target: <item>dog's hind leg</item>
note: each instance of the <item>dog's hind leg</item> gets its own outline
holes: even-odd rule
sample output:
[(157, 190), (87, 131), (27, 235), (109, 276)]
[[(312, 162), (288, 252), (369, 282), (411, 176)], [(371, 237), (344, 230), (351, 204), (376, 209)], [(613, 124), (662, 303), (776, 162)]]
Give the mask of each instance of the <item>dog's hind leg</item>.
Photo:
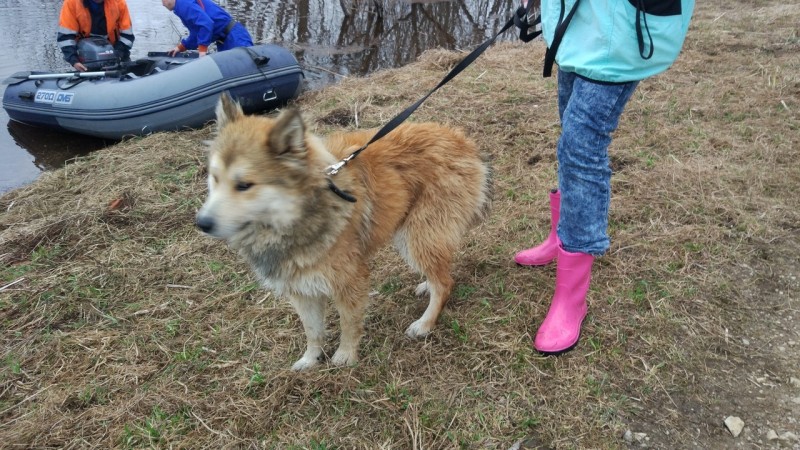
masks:
[(406, 331), (406, 335), (412, 338), (418, 338), (423, 337), (430, 333), (434, 328), (439, 316), (445, 305), (448, 299), (454, 283), (452, 279), (449, 275), (440, 277), (434, 282), (429, 279), (428, 286), (430, 297), (428, 306), (422, 316), (408, 327)]
[(360, 275), (358, 279), (343, 287), (334, 297), (334, 304), (338, 311), (340, 317), (341, 329), (340, 344), (330, 361), (335, 365), (340, 366), (352, 365), (358, 362), (358, 350), (360, 341), (363, 335), (365, 310), (368, 304), (369, 273), (366, 267), (360, 269)]
[(306, 334), (307, 342), (307, 348), (302, 358), (295, 362), (291, 369), (295, 371), (300, 371), (308, 369), (318, 364), (320, 359), (323, 355), (323, 347), (325, 336), (325, 315), (327, 302), (324, 298), (304, 297), (293, 297), (289, 300), (294, 307), (300, 318)]
[(418, 285), (416, 289), (416, 295), (429, 294), (429, 303), (421, 318), (412, 323), (406, 330), (406, 335), (413, 338), (423, 337), (432, 331), (451, 293), (454, 283), (451, 274), (452, 257), (457, 247), (456, 243), (442, 240), (442, 234), (424, 232), (410, 233), (407, 228), (397, 233), (395, 237), (395, 245), (410, 265), (425, 276), (426, 281)]

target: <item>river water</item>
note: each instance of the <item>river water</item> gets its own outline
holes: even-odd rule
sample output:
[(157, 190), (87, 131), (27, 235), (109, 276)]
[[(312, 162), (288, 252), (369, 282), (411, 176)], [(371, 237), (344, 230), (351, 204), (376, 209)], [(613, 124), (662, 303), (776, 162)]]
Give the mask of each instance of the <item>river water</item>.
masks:
[[(512, 14), (517, 4), (512, 0), (219, 0), (217, 2), (248, 28), (255, 43), (274, 43), (285, 47), (295, 54), (305, 74), (304, 89), (317, 89), (348, 76), (362, 76), (383, 68), (398, 67), (413, 61), (425, 50), (436, 48), (470, 50), (495, 34)], [(69, 69), (56, 45), (55, 38), (61, 2), (54, 0), (0, 0), (0, 79), (4, 80), (15, 72), (35, 70), (60, 71)], [(31, 127), (10, 121), (4, 110), (0, 110), (0, 194), (32, 182), (43, 172), (61, 167), (76, 157), (104, 147), (115, 142)], [(133, 23), (135, 38), (132, 59), (146, 56), (147, 51), (164, 51), (173, 47), (185, 31), (179, 19), (163, 7), (160, 0), (127, 0)], [(516, 39), (512, 29), (498, 40)]]

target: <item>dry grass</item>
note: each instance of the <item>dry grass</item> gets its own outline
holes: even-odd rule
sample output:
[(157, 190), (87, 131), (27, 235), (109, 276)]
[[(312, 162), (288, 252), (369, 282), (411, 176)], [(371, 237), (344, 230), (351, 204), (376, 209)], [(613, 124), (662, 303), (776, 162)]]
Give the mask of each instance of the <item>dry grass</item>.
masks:
[[(212, 137), (210, 129), (137, 138), (82, 159), (0, 199), (0, 319), (0, 442), (25, 447), (107, 448), (112, 447), (373, 449), (508, 448), (513, 444), (562, 448), (615, 448), (623, 446), (622, 432), (637, 424), (673, 439), (699, 440), (697, 429), (725, 446), (725, 435), (687, 412), (714, 402), (700, 397), (697, 380), (718, 376), (742, 346), (729, 340), (757, 310), (749, 301), (776, 286), (775, 276), (762, 270), (783, 261), (798, 275), (800, 207), (800, 100), (800, 8), (773, 0), (729, 3), (713, 0), (700, 3), (683, 55), (670, 71), (642, 84), (628, 107), (613, 145), (612, 249), (596, 266), (590, 297), (590, 312), (579, 348), (559, 358), (540, 357), (529, 343), (553, 293), (554, 270), (517, 268), (510, 259), (515, 251), (538, 241), (548, 230), (547, 190), (556, 184), (554, 147), (559, 134), (554, 80), (539, 77), (542, 43), (497, 45), (424, 104), (411, 120), (435, 120), (463, 127), (492, 156), (496, 176), (495, 209), (487, 223), (471, 235), (456, 264), (457, 289), (434, 334), (424, 341), (409, 341), (402, 332), (425, 307), (413, 294), (416, 277), (388, 249), (375, 260), (374, 296), (358, 367), (345, 369), (324, 368), (297, 375), (287, 370), (304, 348), (301, 325), (288, 305), (259, 288), (238, 256), (193, 230), (193, 218), (205, 192), (203, 140)], [(380, 126), (434, 85), (464, 55), (431, 50), (412, 66), (346, 82), (302, 97), (297, 102), (316, 131)], [(763, 291), (752, 291), (749, 282), (763, 283)], [(797, 298), (784, 311), (798, 311)]]

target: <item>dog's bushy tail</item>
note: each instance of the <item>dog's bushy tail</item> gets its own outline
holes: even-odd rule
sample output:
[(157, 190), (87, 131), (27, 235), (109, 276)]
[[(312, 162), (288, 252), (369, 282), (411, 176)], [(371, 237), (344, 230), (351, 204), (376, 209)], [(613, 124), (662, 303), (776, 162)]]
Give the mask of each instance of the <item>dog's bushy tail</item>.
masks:
[(481, 202), (476, 210), (476, 214), (473, 219), (473, 226), (476, 226), (484, 222), (489, 216), (491, 212), (493, 200), (493, 189), (494, 175), (490, 155), (482, 152), (481, 157), (484, 166), (486, 170), (485, 177), (482, 187), (482, 193)]

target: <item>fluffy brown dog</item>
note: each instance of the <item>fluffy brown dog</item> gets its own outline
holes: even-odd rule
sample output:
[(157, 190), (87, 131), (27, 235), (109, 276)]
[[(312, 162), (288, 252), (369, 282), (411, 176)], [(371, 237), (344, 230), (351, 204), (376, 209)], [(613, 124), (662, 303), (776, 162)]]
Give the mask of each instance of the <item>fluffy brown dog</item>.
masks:
[[(341, 343), (331, 359), (336, 366), (356, 363), (369, 291), (369, 257), (392, 238), (397, 249), (411, 267), (427, 279), (417, 287), (417, 295), (430, 294), (430, 302), (422, 317), (410, 325), (405, 333), (411, 337), (423, 337), (431, 331), (452, 290), (451, 266), (454, 254), (467, 230), (487, 217), (490, 204), (490, 170), (473, 143), (457, 130), (431, 123), (403, 125), (371, 145), (331, 179), (325, 169), (369, 141), (375, 130), (335, 134), (324, 140), (309, 133), (298, 111), (285, 109), (276, 119), (244, 115), (240, 106), (224, 93), (216, 107), (218, 134), (210, 145), (208, 172), (209, 195), (197, 215), (196, 226), (212, 237), (223, 239), (245, 258), (266, 288), (289, 299), (303, 323), (307, 337), (307, 351), (291, 368), (301, 370), (315, 366), (323, 355), (324, 329), (327, 300), (331, 298), (341, 318)], [(358, 200), (354, 203), (347, 201), (329, 189), (329, 179)]]

